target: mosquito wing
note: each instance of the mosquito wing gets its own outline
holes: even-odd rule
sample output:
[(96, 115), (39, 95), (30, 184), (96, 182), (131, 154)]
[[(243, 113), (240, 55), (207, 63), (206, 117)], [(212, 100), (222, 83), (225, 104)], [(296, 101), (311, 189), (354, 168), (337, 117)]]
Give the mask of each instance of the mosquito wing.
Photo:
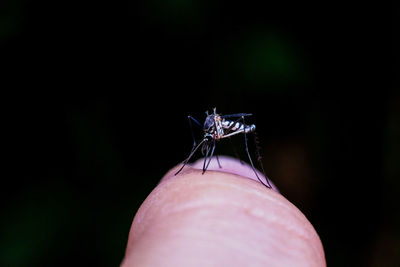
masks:
[(234, 114), (222, 115), (219, 117), (223, 118), (237, 118), (241, 117), (252, 116), (252, 114), (250, 113), (236, 113), (238, 114)]

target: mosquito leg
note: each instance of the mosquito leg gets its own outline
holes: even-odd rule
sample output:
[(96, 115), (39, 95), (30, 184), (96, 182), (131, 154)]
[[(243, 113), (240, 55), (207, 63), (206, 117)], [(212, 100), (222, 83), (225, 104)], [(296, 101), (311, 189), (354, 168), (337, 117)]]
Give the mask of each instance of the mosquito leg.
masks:
[[(255, 174), (258, 180), (265, 186), (269, 188), (271, 188), (271, 186), (264, 183), (260, 178), (257, 173), (253, 163), (248, 149), (248, 145), (247, 140), (246, 131), (243, 131), (244, 135), (245, 142), (245, 146), (246, 152), (248, 156), (250, 163)], [(245, 126), (244, 117), (244, 116), (242, 116), (243, 123)], [(267, 178), (266, 179), (268, 182)]]
[(219, 168), (223, 168), (222, 167), (220, 163), (218, 155), (216, 153), (216, 157)]
[(184, 160), (182, 167), (174, 174), (176, 175), (184, 168), (190, 159), (197, 150), (206, 140), (207, 139), (203, 139), (198, 145), (193, 147), (189, 155), (186, 160)]
[[(210, 157), (204, 171), (207, 170), (213, 156), (215, 148), (215, 139), (213, 142), (213, 146), (211, 152)], [(218, 161), (219, 163), (219, 160)]]
[(202, 174), (204, 174), (206, 170), (206, 164), (209, 152), (210, 151), (209, 144), (207, 144), (207, 148), (203, 164), (203, 169)]
[[(189, 115), (188, 114), (188, 119), (190, 128), (193, 141), (193, 145), (190, 153), (188, 157), (183, 163), (183, 166), (174, 174), (176, 175), (185, 167), (188, 162), (195, 151), (198, 147), (196, 148), (197, 143), (195, 138), (193, 129), (192, 122), (193, 121), (201, 127), (201, 125), (196, 119)], [(205, 141), (203, 139), (203, 141), (201, 143)]]
[(191, 122), (192, 120), (198, 124), (199, 124), (193, 117), (189, 115), (188, 118), (190, 128), (193, 141), (193, 146), (192, 150), (196, 145), (196, 142), (193, 129), (192, 122)]
[[(211, 156), (212, 157), (213, 156), (216, 145), (215, 139), (213, 142), (213, 147), (212, 151)], [(222, 167), (219, 160), (218, 154), (214, 155), (216, 156), (216, 158), (219, 168), (223, 168)], [(208, 162), (206, 169), (208, 168), (208, 164), (209, 164)], [(210, 162), (211, 160), (211, 159), (210, 157)]]
[(193, 117), (189, 115), (189, 117), (188, 115), (189, 120), (193, 120), (198, 126), (202, 127), (202, 125)]
[(256, 132), (254, 132), (254, 141), (256, 148), (256, 153), (258, 164), (259, 164), (263, 174), (266, 179), (267, 184), (269, 188), (272, 188), (271, 183), (270, 185), (269, 178), (266, 176), (265, 171), (262, 162), (262, 158), (261, 156), (259, 144), (258, 137)]
[[(198, 121), (191, 116), (189, 114), (188, 119), (190, 128), (193, 142), (193, 144), (190, 154), (193, 152), (197, 144), (194, 134), (192, 123), (191, 121), (193, 120), (195, 122), (200, 125)], [(187, 164), (187, 161), (186, 162)]]

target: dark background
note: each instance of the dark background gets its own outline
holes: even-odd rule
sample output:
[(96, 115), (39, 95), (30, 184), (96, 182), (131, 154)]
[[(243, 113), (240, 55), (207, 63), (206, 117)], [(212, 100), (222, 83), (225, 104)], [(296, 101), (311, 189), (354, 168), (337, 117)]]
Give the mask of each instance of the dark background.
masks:
[[(400, 266), (399, 206), (397, 201), (400, 179), (400, 102), (398, 68), (397, 14), (391, 2), (339, 1), (332, 2), (310, 1), (233, 2), (188, 0), (125, 2), (3, 0), (0, 5), (1, 72), (3, 152), (6, 159), (1, 180), (0, 266), (65, 266), (69, 265), (116, 266), (121, 262), (131, 222), (140, 205), (166, 171), (184, 159), (191, 148), (191, 136), (187, 121), (188, 113), (202, 121), (206, 110), (215, 107), (222, 114), (249, 112), (255, 114), (248, 122), (256, 123), (264, 157), (263, 161), (267, 174), (286, 197), (304, 212), (321, 237), (329, 266)], [(225, 144), (221, 144), (220, 154), (232, 154)], [(239, 137), (235, 141), (239, 149), (243, 144)]]

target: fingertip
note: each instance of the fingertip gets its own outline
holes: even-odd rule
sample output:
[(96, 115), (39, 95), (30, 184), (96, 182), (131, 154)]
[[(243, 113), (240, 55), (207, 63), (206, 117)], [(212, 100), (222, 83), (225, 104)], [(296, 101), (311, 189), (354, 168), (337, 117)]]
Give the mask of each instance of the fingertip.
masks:
[(167, 173), (161, 182), (148, 197), (137, 212), (132, 225), (123, 266), (224, 266), (295, 266), (325, 266), (325, 259), (321, 242), (313, 227), (301, 212), (281, 195), (260, 185), (260, 184), (233, 173), (209, 170), (202, 176), (202, 170), (187, 166), (179, 174), (175, 175), (180, 166), (176, 166)]
[[(279, 192), (278, 188), (273, 184), (271, 180), (258, 170), (254, 170), (250, 165), (244, 162), (234, 158), (227, 156), (218, 156), (219, 164), (216, 157), (213, 157), (209, 165), (207, 170), (213, 170), (218, 172), (222, 172), (235, 174), (241, 177), (253, 180), (263, 184), (265, 186), (269, 184), (275, 192)], [(195, 169), (203, 169), (204, 157), (191, 164), (191, 167)], [(258, 173), (256, 177), (255, 171)], [(258, 176), (261, 180), (260, 182), (257, 176)], [(268, 180), (268, 184), (267, 182), (266, 178)]]

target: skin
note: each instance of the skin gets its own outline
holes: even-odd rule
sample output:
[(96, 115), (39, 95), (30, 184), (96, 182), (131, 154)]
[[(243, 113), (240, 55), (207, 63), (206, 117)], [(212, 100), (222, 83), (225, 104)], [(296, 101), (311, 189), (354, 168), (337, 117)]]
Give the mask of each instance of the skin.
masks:
[(304, 215), (292, 204), (275, 190), (268, 189), (256, 179), (253, 170), (248, 166), (228, 157), (220, 157), (222, 169), (218, 168), (216, 160), (212, 161), (207, 171), (202, 175), (202, 160), (184, 168), (182, 172), (175, 176), (178, 166), (170, 170), (142, 204), (135, 217), (130, 232), (123, 267), (134, 266), (309, 266), (326, 266), (323, 246), (314, 228)]

